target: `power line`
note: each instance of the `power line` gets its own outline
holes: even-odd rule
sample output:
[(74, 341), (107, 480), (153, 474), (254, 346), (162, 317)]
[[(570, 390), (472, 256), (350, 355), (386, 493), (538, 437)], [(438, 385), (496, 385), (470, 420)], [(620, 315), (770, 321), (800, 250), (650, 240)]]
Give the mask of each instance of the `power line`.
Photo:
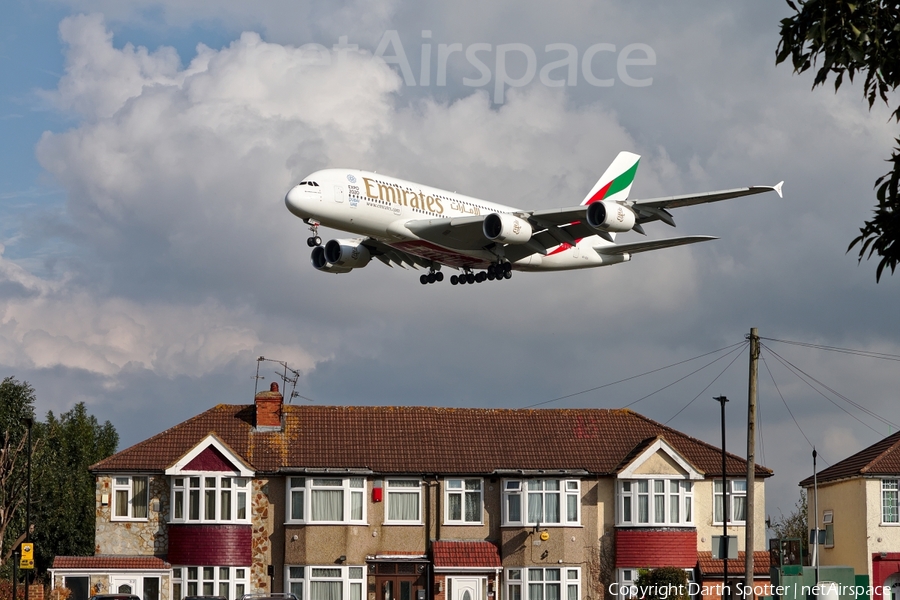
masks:
[(773, 338), (765, 338), (761, 337), (760, 340), (764, 340), (817, 349), (861, 356), (886, 360), (896, 361), (900, 361), (900, 355), (876, 352), (864, 350), (852, 349), (829, 346), (797, 341), (782, 340)]
[(740, 348), (736, 348), (731, 352), (735, 352), (735, 356), (716, 377), (691, 400), (668, 420), (663, 424), (667, 425), (694, 402), (698, 398), (711, 387), (711, 385), (720, 378), (722, 374), (730, 368), (741, 354), (736, 352)]
[[(803, 431), (786, 401), (778, 386), (770, 369), (769, 368), (767, 363), (763, 357), (761, 357), (766, 370), (769, 374), (775, 388), (784, 405), (798, 430), (807, 442), (810, 447), (814, 449), (814, 446)], [(766, 347), (762, 343), (760, 347)], [(829, 463), (823, 459), (823, 462)]]
[[(622, 383), (671, 368), (677, 366), (720, 352), (734, 348), (734, 347), (746, 344), (745, 340), (735, 344), (709, 352), (662, 367), (616, 381), (594, 387), (548, 400), (525, 406), (524, 408), (532, 408), (548, 404), (580, 395)], [(637, 400), (626, 406), (630, 406), (649, 396)], [(697, 371), (702, 370), (706, 365)]]
[[(896, 428), (899, 426), (894, 423), (841, 394), (816, 379), (788, 361), (779, 355), (770, 348), (766, 347), (773, 355), (787, 367), (805, 383), (823, 397), (853, 418), (876, 433), (881, 435), (881, 433), (851, 413), (843, 407), (823, 393), (806, 379), (807, 378), (859, 410), (886, 425)], [(804, 376), (797, 375), (798, 372)]]

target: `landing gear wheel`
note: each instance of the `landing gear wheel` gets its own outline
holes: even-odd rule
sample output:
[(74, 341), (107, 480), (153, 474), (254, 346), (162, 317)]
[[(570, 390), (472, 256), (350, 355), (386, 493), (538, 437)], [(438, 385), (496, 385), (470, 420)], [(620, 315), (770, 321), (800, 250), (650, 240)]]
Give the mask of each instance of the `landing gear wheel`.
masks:
[(511, 270), (506, 270), (504, 273), (503, 277), (506, 279), (510, 279), (512, 278), (512, 274)]
[(436, 282), (437, 281), (436, 274), (432, 272), (433, 273), (429, 273), (426, 277), (427, 283), (431, 284)]
[(475, 275), (471, 272), (466, 274), (466, 282), (469, 284), (474, 284), (476, 280)]
[(450, 277), (450, 281), (452, 285), (457, 285), (459, 282), (459, 277), (455, 274)]
[(420, 283), (424, 285), (428, 284), (429, 283), (428, 276), (429, 275), (423, 274), (420, 277)]
[(484, 272), (480, 272), (476, 274), (475, 278), (477, 283), (480, 283), (486, 280), (486, 275)]
[(442, 272), (438, 271), (434, 274), (437, 282), (442, 282), (444, 279), (444, 275)]
[(322, 239), (318, 236), (315, 236), (308, 238), (307, 241), (308, 246), (313, 247), (317, 247), (321, 245), (322, 243)]

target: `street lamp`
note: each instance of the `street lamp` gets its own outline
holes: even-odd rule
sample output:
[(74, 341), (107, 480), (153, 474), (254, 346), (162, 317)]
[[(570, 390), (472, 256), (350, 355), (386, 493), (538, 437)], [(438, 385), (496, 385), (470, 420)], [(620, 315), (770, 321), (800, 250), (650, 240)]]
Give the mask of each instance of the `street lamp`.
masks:
[[(24, 419), (27, 429), (27, 477), (26, 500), (26, 524), (25, 541), (31, 543), (31, 480), (32, 458), (32, 431), (34, 420), (29, 416)], [(24, 600), (29, 600), (29, 581), (30, 569), (26, 569), (24, 575), (24, 581), (25, 585), (24, 594)]]
[(728, 493), (726, 463), (726, 438), (725, 415), (725, 404), (729, 400), (724, 396), (720, 396), (713, 399), (721, 404), (721, 423), (722, 445), (721, 451), (722, 465), (722, 487), (723, 541), (719, 548), (723, 555), (723, 591), (722, 596), (723, 600), (731, 596), (728, 586), (728, 566), (729, 544), (727, 524), (728, 524)]

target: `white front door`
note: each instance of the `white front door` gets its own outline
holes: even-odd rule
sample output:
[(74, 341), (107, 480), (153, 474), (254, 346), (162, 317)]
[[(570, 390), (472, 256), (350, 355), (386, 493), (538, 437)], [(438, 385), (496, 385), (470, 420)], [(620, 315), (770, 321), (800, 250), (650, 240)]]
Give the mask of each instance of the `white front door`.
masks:
[(110, 576), (109, 581), (109, 593), (114, 594), (134, 594), (140, 596), (142, 592), (138, 586), (138, 578), (135, 576)]
[(482, 597), (482, 591), (485, 578), (457, 577), (449, 578), (452, 598), (449, 600), (484, 600)]

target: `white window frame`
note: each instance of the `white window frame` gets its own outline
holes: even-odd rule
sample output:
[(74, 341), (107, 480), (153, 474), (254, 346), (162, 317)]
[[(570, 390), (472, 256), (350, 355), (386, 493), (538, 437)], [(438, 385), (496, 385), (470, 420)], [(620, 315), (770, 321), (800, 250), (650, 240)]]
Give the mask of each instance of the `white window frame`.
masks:
[[(366, 567), (362, 565), (330, 565), (284, 565), (284, 589), (296, 595), (299, 600), (311, 598), (311, 584), (315, 582), (341, 582), (341, 600), (365, 600), (366, 590)], [(338, 573), (338, 577), (321, 572), (326, 570)], [(319, 573), (314, 572), (319, 569)]]
[[(482, 478), (455, 478), (449, 477), (444, 479), (444, 525), (482, 525), (484, 520), (484, 484)], [(477, 519), (468, 521), (466, 513), (466, 498), (477, 496)], [(460, 519), (453, 519), (450, 514), (452, 497), (459, 497)]]
[[(618, 526), (651, 527), (659, 526), (676, 527), (693, 527), (695, 508), (693, 494), (693, 482), (687, 478), (655, 478), (621, 480), (617, 481), (617, 509), (616, 522)], [(657, 519), (656, 502), (663, 502), (663, 520)], [(642, 501), (646, 501), (647, 521), (641, 520), (640, 509)], [(673, 519), (673, 511), (677, 511), (678, 520)], [(658, 490), (662, 485), (662, 492)]]
[(250, 590), (249, 579), (251, 566), (228, 567), (224, 566), (193, 566), (178, 565), (172, 567), (172, 582), (173, 598), (181, 598), (192, 595), (223, 595), (229, 600), (238, 600)]
[[(251, 509), (250, 504), (252, 483), (249, 478), (237, 476), (233, 473), (208, 472), (204, 473), (186, 473), (170, 476), (171, 492), (170, 523), (251, 523)], [(212, 516), (206, 509), (212, 507)], [(193, 511), (195, 498), (197, 511)]]
[[(728, 488), (728, 514), (727, 516), (729, 525), (740, 526), (746, 525), (746, 519), (740, 520), (734, 519), (735, 497), (744, 498), (743, 502), (745, 513), (747, 509), (747, 484), (746, 479), (727, 479)], [(722, 496), (722, 492), (716, 489), (721, 486), (722, 482), (721, 478), (713, 480), (713, 496), (712, 517), (714, 526), (723, 524), (721, 520), (716, 518), (716, 506)], [(743, 484), (743, 490), (739, 489), (735, 489), (735, 484)]]
[[(149, 493), (150, 477), (145, 475), (112, 475), (111, 482), (112, 500), (110, 508), (110, 521), (148, 521), (150, 512)], [(143, 500), (142, 506), (137, 503), (139, 492), (135, 492), (135, 483), (140, 480), (144, 481)], [(125, 514), (121, 515), (117, 514), (123, 503), (120, 499), (120, 493), (124, 493), (126, 499), (124, 503)], [(141, 511), (145, 514), (140, 515)]]
[[(881, 479), (881, 525), (891, 525), (891, 526), (900, 524), (900, 480), (896, 479)], [(892, 496), (893, 514), (888, 515), (888, 503), (885, 501)]]
[[(417, 479), (397, 477), (385, 478), (384, 483), (384, 497), (385, 501), (384, 516), (384, 524), (395, 525), (422, 525), (422, 483), (421, 479)], [(397, 502), (400, 496), (415, 496), (416, 516), (412, 519), (391, 518), (392, 508), (392, 502)]]
[[(285, 520), (287, 524), (305, 524), (309, 525), (326, 524), (367, 524), (367, 507), (366, 496), (367, 482), (365, 476), (337, 476), (317, 475), (293, 476), (287, 477), (285, 488), (286, 498)], [(316, 490), (323, 491), (342, 491), (342, 519), (334, 520), (314, 519), (313, 507)], [(361, 515), (357, 518), (353, 518), (353, 501), (354, 495), (358, 500), (361, 510)], [(294, 502), (302, 502), (301, 511), (295, 511)]]
[[(560, 600), (581, 600), (581, 568), (577, 566), (560, 565), (552, 567), (519, 567), (506, 569), (505, 574), (507, 600), (542, 600), (547, 599), (546, 586), (556, 584), (560, 586), (559, 596)], [(542, 590), (539, 598), (531, 598), (530, 585), (541, 585)]]
[[(502, 526), (524, 526), (528, 525), (554, 527), (580, 526), (581, 505), (580, 480), (575, 479), (535, 478), (522, 480), (508, 479), (502, 481)], [(558, 495), (559, 521), (546, 521), (545, 499), (550, 495)], [(531, 520), (531, 503), (539, 498), (541, 503), (541, 520)], [(511, 503), (519, 505), (519, 519), (510, 514)], [(558, 484), (557, 489), (546, 489), (548, 484)]]

